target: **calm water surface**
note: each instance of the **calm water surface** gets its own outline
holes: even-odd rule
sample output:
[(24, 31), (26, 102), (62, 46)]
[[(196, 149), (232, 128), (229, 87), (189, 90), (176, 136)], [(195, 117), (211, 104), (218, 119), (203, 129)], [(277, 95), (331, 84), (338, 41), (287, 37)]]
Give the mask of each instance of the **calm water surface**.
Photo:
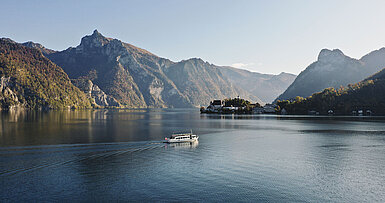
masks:
[[(385, 120), (381, 118), (317, 117), (237, 116), (200, 115), (198, 110), (106, 110), (84, 111), (18, 112), (0, 113), (0, 202), (40, 201), (80, 201), (84, 202), (127, 201), (180, 201), (197, 202), (201, 201), (252, 202), (260, 201), (277, 202), (385, 202)], [(174, 145), (161, 143), (161, 140), (173, 132), (192, 128), (200, 137), (199, 143)]]

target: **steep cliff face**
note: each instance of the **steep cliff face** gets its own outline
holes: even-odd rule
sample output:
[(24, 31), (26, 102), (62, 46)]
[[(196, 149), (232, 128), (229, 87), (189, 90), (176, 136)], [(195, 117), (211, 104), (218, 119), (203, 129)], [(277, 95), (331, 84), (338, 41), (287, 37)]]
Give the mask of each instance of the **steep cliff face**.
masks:
[(11, 81), (11, 77), (9, 77), (1, 76), (0, 81), (1, 82), (0, 87), (0, 98), (1, 104), (0, 109), (4, 108), (8, 108), (13, 107), (20, 106), (24, 105), (19, 101), (19, 99), (17, 95), (12, 89), (15, 89), (15, 85), (16, 86), (14, 81)]
[(5, 109), (17, 106), (29, 108), (91, 108), (91, 103), (84, 93), (72, 84), (66, 73), (59, 67), (46, 58), (42, 54), (38, 49), (25, 47), (20, 44), (16, 43), (9, 39), (2, 38), (0, 41), (0, 76), (1, 80), (0, 93), (0, 108)]
[(72, 83), (81, 90), (90, 98), (94, 105), (94, 106), (105, 107), (121, 107), (121, 104), (113, 97), (104, 93), (97, 85), (93, 84), (91, 80), (87, 79), (71, 79)]

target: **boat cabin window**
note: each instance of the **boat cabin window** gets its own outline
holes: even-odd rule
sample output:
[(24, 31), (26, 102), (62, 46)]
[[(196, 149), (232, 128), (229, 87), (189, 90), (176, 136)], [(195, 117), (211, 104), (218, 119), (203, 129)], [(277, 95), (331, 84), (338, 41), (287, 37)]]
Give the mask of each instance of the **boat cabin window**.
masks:
[(173, 139), (185, 139), (196, 138), (196, 135), (175, 135), (177, 136), (174, 135), (170, 138)]

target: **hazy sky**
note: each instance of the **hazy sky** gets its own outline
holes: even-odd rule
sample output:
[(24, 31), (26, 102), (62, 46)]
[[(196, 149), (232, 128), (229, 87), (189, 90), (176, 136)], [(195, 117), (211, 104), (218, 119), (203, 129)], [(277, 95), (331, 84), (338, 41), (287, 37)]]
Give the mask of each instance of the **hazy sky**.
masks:
[(98, 1), (73, 0), (60, 1), (50, 0), (2, 0), (0, 18), (0, 37), (8, 37), (19, 42), (32, 40), (52, 49), (61, 50), (79, 45), (81, 37), (91, 34), (95, 28), (105, 36), (119, 39), (145, 49), (159, 56), (177, 61), (194, 57), (198, 57), (217, 65), (231, 65), (263, 73), (279, 73), (283, 71), (297, 74), (317, 58), (319, 51), (324, 48), (334, 49), (338, 48), (351, 57), (358, 58), (371, 51), (385, 46), (385, 1), (324, 0), (320, 1), (303, 0), (261, 1), (189, 0), (191, 1), (177, 0)]

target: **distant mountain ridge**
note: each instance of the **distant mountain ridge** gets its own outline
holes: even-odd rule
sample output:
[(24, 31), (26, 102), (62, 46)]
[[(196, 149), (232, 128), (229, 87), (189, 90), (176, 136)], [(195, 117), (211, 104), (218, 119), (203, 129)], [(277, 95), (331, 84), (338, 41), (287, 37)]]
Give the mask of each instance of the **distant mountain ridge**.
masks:
[(183, 94), (187, 96), (192, 104), (200, 104), (198, 105), (208, 104), (212, 100), (219, 97), (220, 99), (232, 97), (233, 98), (239, 96), (256, 102), (263, 103), (258, 97), (251, 94), (239, 87), (235, 85), (221, 72), (222, 68), (209, 63), (197, 58), (193, 58), (176, 63), (167, 68), (164, 69), (164, 72), (170, 80), (172, 80), (177, 87)]
[(286, 91), (277, 98), (277, 100), (294, 99), (296, 96), (307, 97), (328, 87), (338, 88), (341, 86), (345, 86), (349, 84), (358, 82), (375, 73), (385, 67), (385, 48), (382, 49), (374, 51), (364, 56), (359, 60), (351, 58), (343, 54), (343, 52), (337, 49), (331, 50), (325, 49), (321, 50), (317, 61), (308, 66), (305, 70), (300, 73), (292, 84), (288, 87)]
[(295, 79), (296, 75), (288, 73), (282, 72), (278, 75), (268, 74), (263, 74), (255, 72), (251, 72), (246, 70), (238, 69), (231, 67), (222, 67), (221, 72), (234, 84), (242, 88), (243, 89), (247, 89), (251, 94), (256, 95), (263, 101), (267, 103), (270, 103), (288, 87)]
[[(206, 105), (212, 100), (239, 96), (252, 101), (262, 103), (271, 101), (272, 97), (266, 96), (269, 92), (275, 97), (289, 85), (295, 76), (290, 74), (278, 76), (270, 75), (258, 78), (259, 74), (246, 71), (249, 76), (243, 77), (243, 80), (248, 80), (247, 85), (235, 82), (236, 78), (232, 77), (237, 70), (213, 65), (196, 58), (175, 62), (157, 56), (145, 50), (123, 42), (119, 40), (105, 37), (96, 30), (92, 34), (82, 38), (80, 45), (74, 48), (69, 48), (63, 51), (57, 51), (47, 52), (45, 47), (36, 46), (52, 61), (62, 67), (72, 80), (87, 76), (92, 72), (96, 76), (90, 81), (99, 87), (103, 92), (117, 100), (122, 106), (135, 108), (156, 107), (189, 107)], [(264, 100), (259, 99), (259, 93)], [(268, 90), (262, 92), (264, 88)]]

